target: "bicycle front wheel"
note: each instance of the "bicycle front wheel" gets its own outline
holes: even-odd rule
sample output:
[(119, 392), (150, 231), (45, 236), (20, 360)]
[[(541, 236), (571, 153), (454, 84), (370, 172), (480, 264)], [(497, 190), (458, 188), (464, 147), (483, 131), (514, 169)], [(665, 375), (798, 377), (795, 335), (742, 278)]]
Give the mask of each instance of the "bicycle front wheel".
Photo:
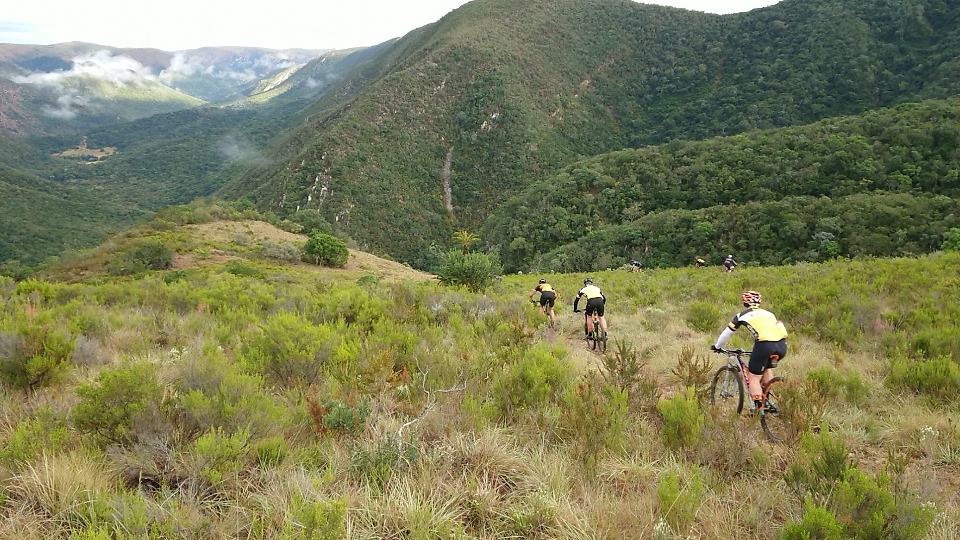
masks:
[(784, 413), (781, 409), (781, 404), (778, 398), (778, 392), (783, 387), (779, 386), (785, 381), (780, 377), (774, 377), (763, 386), (763, 393), (765, 397), (764, 406), (761, 415), (760, 421), (764, 431), (769, 439), (776, 442), (781, 442), (786, 441), (789, 433), (788, 427)]
[(722, 367), (715, 373), (711, 387), (711, 404), (724, 409), (735, 410), (738, 415), (742, 412), (744, 401), (745, 391), (742, 373), (737, 369), (732, 366), (727, 365)]

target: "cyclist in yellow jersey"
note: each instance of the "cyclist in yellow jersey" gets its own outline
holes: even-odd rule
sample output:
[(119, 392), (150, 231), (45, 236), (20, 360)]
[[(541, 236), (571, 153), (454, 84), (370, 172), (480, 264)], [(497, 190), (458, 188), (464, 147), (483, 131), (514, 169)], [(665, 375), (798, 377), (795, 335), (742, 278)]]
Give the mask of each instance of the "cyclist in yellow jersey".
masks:
[(735, 315), (729, 324), (718, 337), (711, 349), (717, 352), (739, 327), (746, 326), (755, 339), (748, 366), (748, 379), (749, 393), (755, 402), (759, 402), (762, 397), (762, 386), (774, 377), (773, 369), (785, 355), (787, 350), (787, 332), (782, 322), (772, 313), (759, 307), (762, 300), (760, 293), (751, 290), (743, 293), (741, 299), (745, 310)]
[(554, 306), (557, 296), (555, 289), (544, 278), (540, 278), (536, 287), (530, 292), (529, 296), (531, 300), (534, 294), (538, 292), (540, 293), (539, 302), (541, 309), (547, 312), (549, 319), (552, 324), (555, 321)]
[(588, 277), (584, 279), (584, 287), (580, 289), (574, 301), (573, 308), (575, 313), (579, 312), (578, 308), (578, 304), (581, 298), (586, 299), (584, 324), (586, 338), (590, 338), (591, 329), (590, 318), (595, 312), (598, 316), (604, 339), (607, 334), (607, 325), (604, 316), (604, 312), (605, 298), (600, 289), (592, 283), (592, 279)]

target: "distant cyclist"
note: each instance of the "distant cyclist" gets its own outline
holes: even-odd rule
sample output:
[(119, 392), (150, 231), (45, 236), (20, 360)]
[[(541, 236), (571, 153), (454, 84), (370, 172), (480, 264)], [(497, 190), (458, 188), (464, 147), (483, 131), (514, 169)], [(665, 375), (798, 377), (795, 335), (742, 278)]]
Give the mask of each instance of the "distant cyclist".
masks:
[(748, 365), (748, 383), (750, 396), (758, 405), (762, 397), (762, 386), (774, 377), (773, 369), (787, 352), (787, 333), (783, 324), (774, 314), (759, 307), (762, 300), (760, 293), (750, 290), (741, 294), (741, 302), (746, 309), (735, 315), (729, 324), (718, 337), (711, 349), (718, 352), (739, 327), (746, 326), (754, 337), (754, 342)]
[(545, 278), (540, 278), (536, 287), (530, 292), (529, 296), (532, 301), (534, 293), (540, 292), (539, 301), (540, 309), (547, 313), (552, 327), (555, 320), (554, 305), (557, 298), (557, 294), (553, 287), (549, 284)]
[(642, 269), (642, 263), (636, 260), (632, 260), (631, 259), (630, 264), (632, 271), (637, 272), (641, 271)]
[(706, 266), (706, 262), (703, 258), (699, 257), (695, 257), (694, 260), (695, 267), (699, 267), (698, 268)]
[(573, 308), (574, 312), (579, 313), (578, 304), (581, 298), (587, 299), (584, 310), (585, 316), (584, 321), (585, 337), (589, 338), (591, 334), (591, 329), (590, 318), (595, 312), (598, 316), (602, 332), (602, 338), (605, 338), (607, 334), (607, 326), (604, 315), (605, 298), (600, 289), (592, 283), (592, 279), (588, 277), (583, 280), (584, 286), (578, 292), (577, 296), (574, 301)]
[(727, 272), (732, 272), (737, 265), (737, 263), (732, 254), (728, 254), (726, 258), (723, 262), (723, 266)]

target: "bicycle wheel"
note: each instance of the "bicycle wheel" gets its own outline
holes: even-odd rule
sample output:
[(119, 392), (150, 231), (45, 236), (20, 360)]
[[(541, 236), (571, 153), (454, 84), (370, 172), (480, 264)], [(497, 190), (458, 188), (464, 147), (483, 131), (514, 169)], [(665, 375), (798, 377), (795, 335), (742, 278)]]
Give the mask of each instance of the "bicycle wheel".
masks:
[(602, 331), (598, 329), (597, 331), (598, 335), (597, 339), (598, 343), (597, 351), (602, 354), (606, 351), (605, 350), (607, 345), (606, 338), (602, 333)]
[(765, 433), (770, 440), (777, 442), (782, 442), (787, 440), (788, 430), (786, 419), (781, 410), (777, 392), (780, 390), (779, 384), (784, 382), (781, 377), (774, 377), (763, 386), (763, 391), (765, 398), (765, 405), (761, 413), (760, 421)]
[(732, 410), (735, 409), (738, 415), (742, 412), (744, 401), (745, 391), (742, 373), (737, 369), (730, 365), (726, 365), (718, 369), (714, 376), (710, 391), (712, 405)]

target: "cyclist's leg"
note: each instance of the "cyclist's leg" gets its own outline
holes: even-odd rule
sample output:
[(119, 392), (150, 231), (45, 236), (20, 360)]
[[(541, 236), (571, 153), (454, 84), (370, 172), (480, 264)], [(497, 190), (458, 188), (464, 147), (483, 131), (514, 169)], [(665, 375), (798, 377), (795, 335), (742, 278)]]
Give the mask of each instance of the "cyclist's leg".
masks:
[(599, 317), (601, 329), (606, 336), (607, 328), (607, 324), (604, 316), (605, 312), (604, 306), (605, 302), (601, 300), (602, 301), (598, 302), (597, 313)]

